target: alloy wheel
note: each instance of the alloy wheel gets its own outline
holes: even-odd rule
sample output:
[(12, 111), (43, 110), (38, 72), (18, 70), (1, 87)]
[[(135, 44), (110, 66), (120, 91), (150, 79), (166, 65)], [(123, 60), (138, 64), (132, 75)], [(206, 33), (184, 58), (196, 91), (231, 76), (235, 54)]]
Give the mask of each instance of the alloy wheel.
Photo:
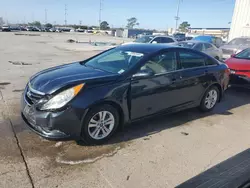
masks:
[(205, 105), (207, 109), (212, 109), (215, 105), (217, 101), (218, 97), (218, 92), (214, 89), (210, 90), (207, 94), (207, 95), (205, 99)]
[(111, 133), (114, 128), (115, 124), (115, 119), (113, 114), (108, 111), (101, 111), (97, 113), (90, 119), (90, 120), (88, 124), (88, 132), (91, 137), (96, 140), (104, 139), (105, 138)]

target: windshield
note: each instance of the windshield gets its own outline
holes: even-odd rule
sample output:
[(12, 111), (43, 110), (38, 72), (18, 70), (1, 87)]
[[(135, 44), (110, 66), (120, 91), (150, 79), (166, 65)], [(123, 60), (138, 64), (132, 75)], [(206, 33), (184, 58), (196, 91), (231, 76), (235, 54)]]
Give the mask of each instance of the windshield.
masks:
[(101, 54), (86, 62), (85, 65), (88, 66), (98, 69), (100, 69), (108, 72), (121, 74), (128, 70), (136, 64), (144, 55), (145, 54), (131, 51), (124, 51), (120, 49), (115, 48), (115, 49), (110, 50)]
[(141, 43), (148, 43), (155, 37), (151, 36), (145, 36), (141, 37), (135, 40), (134, 42)]
[(183, 43), (179, 43), (179, 46), (186, 48), (193, 48), (195, 45), (195, 43), (189, 42), (181, 42)]
[(250, 38), (236, 38), (234, 39), (227, 44), (231, 45), (250, 45)]
[(245, 50), (244, 50), (236, 55), (235, 54), (235, 58), (244, 59), (250, 59), (250, 48), (249, 48)]

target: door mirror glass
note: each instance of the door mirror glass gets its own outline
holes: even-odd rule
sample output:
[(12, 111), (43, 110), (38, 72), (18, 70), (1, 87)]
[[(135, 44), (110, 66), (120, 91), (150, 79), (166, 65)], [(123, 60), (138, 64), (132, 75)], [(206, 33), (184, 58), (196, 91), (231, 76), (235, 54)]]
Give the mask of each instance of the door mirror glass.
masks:
[(134, 73), (133, 78), (146, 78), (154, 75), (154, 74), (151, 70), (147, 69), (143, 70), (141, 70), (135, 74)]

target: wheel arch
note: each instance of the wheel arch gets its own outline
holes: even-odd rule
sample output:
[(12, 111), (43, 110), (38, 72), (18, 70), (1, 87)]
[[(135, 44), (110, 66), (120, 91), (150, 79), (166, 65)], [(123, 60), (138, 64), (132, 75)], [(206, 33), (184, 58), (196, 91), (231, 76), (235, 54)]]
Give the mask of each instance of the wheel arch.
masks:
[(125, 116), (124, 111), (121, 106), (121, 105), (114, 101), (110, 100), (102, 100), (104, 101), (100, 101), (91, 105), (87, 110), (87, 111), (82, 119), (82, 123), (84, 120), (84, 119), (88, 113), (91, 109), (97, 106), (104, 105), (106, 104), (111, 106), (115, 108), (117, 111), (119, 115), (119, 127), (122, 127), (124, 123), (125, 118), (124, 118)]
[(209, 85), (204, 92), (201, 97), (200, 102), (201, 104), (202, 99), (206, 93), (210, 88), (214, 86), (217, 87), (220, 93), (219, 94), (219, 98), (218, 102), (220, 102), (222, 98), (223, 94), (223, 90), (221, 85), (218, 83), (213, 83)]

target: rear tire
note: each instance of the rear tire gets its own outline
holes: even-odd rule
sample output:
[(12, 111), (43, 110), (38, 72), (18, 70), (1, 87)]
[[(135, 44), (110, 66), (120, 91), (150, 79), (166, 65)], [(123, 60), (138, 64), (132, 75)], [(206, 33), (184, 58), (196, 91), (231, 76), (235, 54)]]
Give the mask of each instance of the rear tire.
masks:
[(199, 108), (200, 108), (201, 111), (206, 112), (213, 110), (213, 109), (216, 105), (219, 100), (220, 95), (220, 91), (219, 91), (218, 87), (214, 86), (211, 86), (205, 93), (203, 97)]
[(119, 125), (119, 114), (117, 110), (112, 106), (107, 104), (103, 104), (95, 107), (90, 110), (87, 114), (83, 121), (81, 137), (84, 142), (89, 145), (97, 145), (102, 144), (111, 138), (116, 131)]

